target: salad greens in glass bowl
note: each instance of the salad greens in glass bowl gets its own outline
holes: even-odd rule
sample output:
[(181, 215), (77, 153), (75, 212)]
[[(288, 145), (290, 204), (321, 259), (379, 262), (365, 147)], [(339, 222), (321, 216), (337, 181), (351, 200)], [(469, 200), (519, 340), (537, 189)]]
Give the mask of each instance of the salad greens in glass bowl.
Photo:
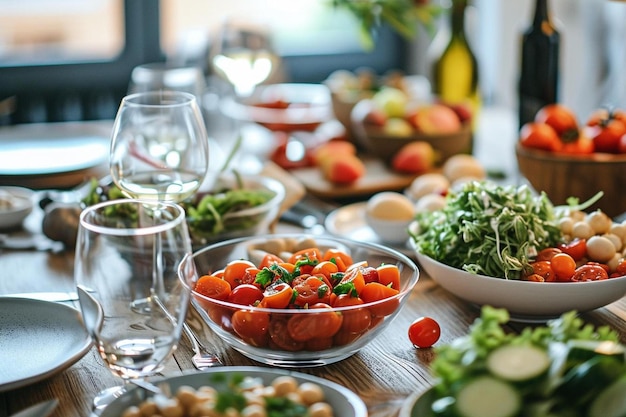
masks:
[[(250, 236), (266, 232), (279, 215), (281, 204), (285, 197), (285, 187), (278, 181), (269, 177), (263, 176), (240, 175), (235, 172), (221, 173), (208, 190), (202, 189), (190, 198), (180, 203), (187, 212), (187, 223), (194, 247), (198, 248), (214, 242), (237, 237)], [(125, 198), (120, 189), (112, 183), (102, 184), (94, 179), (90, 190), (81, 202), (82, 207), (87, 206), (103, 201), (120, 198)], [(134, 219), (134, 214), (129, 212), (129, 219)]]

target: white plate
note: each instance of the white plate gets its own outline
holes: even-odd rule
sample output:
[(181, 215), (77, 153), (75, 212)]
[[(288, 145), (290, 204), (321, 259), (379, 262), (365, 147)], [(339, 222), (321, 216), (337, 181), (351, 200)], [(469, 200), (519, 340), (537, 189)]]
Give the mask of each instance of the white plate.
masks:
[(22, 387), (45, 379), (69, 367), (85, 355), (91, 346), (91, 339), (82, 325), (78, 310), (63, 304), (20, 298), (0, 297), (0, 351), (3, 359), (0, 368), (0, 392)]
[(409, 238), (404, 245), (391, 244), (383, 242), (374, 231), (367, 224), (365, 216), (365, 209), (368, 202), (360, 202), (344, 206), (333, 211), (326, 217), (325, 224), (326, 229), (332, 234), (336, 236), (354, 240), (382, 244), (392, 248), (412, 258), (416, 255), (409, 244)]
[[(197, 388), (204, 386), (225, 387), (224, 383), (229, 381), (229, 377), (233, 375), (242, 375), (260, 378), (266, 386), (277, 377), (283, 375), (292, 375), (299, 383), (310, 382), (318, 384), (323, 390), (325, 397), (325, 401), (329, 403), (333, 409), (335, 417), (368, 417), (368, 411), (363, 401), (352, 391), (334, 382), (318, 377), (298, 372), (274, 368), (246, 366), (229, 366), (211, 369), (204, 372), (195, 372), (191, 374), (159, 380), (157, 384), (161, 381), (167, 382), (174, 394), (179, 386), (185, 385)], [(99, 417), (116, 417), (121, 416), (124, 410), (129, 406), (139, 404), (142, 400), (144, 393), (142, 389), (132, 389), (113, 401), (102, 413)], [(221, 383), (217, 380), (221, 377)]]
[[(0, 130), (0, 178), (3, 183), (15, 185), (22, 180), (21, 185), (32, 185), (25, 181), (36, 177), (61, 176), (62, 183), (55, 186), (70, 186), (82, 181), (83, 177), (76, 181), (76, 175), (83, 171), (97, 167), (104, 164), (108, 161), (110, 138), (110, 128), (108, 124), (98, 123), (48, 123), (5, 127)], [(74, 177), (68, 176), (74, 173)]]
[(6, 198), (10, 198), (12, 204), (10, 208), (0, 208), (0, 230), (15, 228), (21, 225), (24, 220), (32, 211), (34, 204), (33, 200), (34, 192), (28, 188), (7, 186), (8, 187), (0, 187), (0, 199)]

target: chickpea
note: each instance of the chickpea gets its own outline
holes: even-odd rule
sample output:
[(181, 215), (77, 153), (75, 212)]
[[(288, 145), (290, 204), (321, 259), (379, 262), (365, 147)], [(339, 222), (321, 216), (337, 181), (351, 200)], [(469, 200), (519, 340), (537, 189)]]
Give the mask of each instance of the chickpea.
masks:
[(122, 417), (143, 417), (140, 408), (136, 406), (131, 406), (126, 409), (122, 415)]
[(282, 397), (291, 392), (295, 392), (297, 390), (298, 384), (294, 377), (288, 376), (280, 376), (275, 379), (272, 384), (274, 388), (276, 396)]
[(617, 253), (607, 262), (608, 268), (609, 266), (610, 271), (614, 271), (618, 268), (617, 267), (623, 258), (624, 257), (620, 254), (622, 253)]
[(311, 405), (308, 410), (309, 412), (309, 417), (333, 417), (333, 411), (329, 404), (322, 402), (318, 402)]
[(324, 395), (322, 390), (320, 386), (313, 383), (305, 382), (300, 385), (298, 390), (301, 396), (303, 403), (307, 405), (313, 404), (313, 403), (322, 401), (324, 399)]
[(626, 244), (626, 224), (614, 223), (613, 223), (609, 232), (621, 238), (622, 242), (622, 244)]
[(252, 404), (247, 406), (241, 411), (241, 417), (265, 417), (268, 415), (267, 414), (263, 405), (256, 404)]
[(607, 233), (603, 235), (603, 236), (610, 240), (614, 245), (616, 249), (616, 251), (620, 251), (621, 250), (623, 246), (622, 241), (618, 236), (611, 233)]
[(198, 401), (198, 398), (195, 389), (189, 386), (182, 386), (177, 390), (176, 397), (183, 407), (190, 408), (190, 406)]

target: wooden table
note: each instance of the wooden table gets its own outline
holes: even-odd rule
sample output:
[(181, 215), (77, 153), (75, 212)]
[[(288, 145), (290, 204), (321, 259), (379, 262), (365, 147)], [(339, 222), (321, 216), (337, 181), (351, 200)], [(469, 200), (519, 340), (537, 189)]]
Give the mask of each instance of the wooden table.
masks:
[[(429, 277), (423, 274), (402, 311), (382, 334), (356, 354), (338, 363), (322, 367), (303, 369), (303, 372), (329, 379), (347, 387), (357, 393), (368, 406), (371, 417), (397, 415), (400, 406), (410, 394), (427, 389), (434, 382), (428, 368), (433, 356), (433, 349), (416, 349), (409, 341), (407, 331), (411, 322), (421, 316), (427, 315), (437, 320), (443, 329), (438, 345), (447, 343), (467, 333), (469, 326), (479, 314), (478, 309), (453, 296), (434, 283)], [(67, 369), (43, 381), (24, 387), (0, 393), (0, 417), (5, 417), (43, 400), (59, 398), (59, 405), (52, 416), (58, 417), (84, 417), (90, 414), (92, 400), (97, 392), (120, 383), (104, 365), (93, 347), (83, 358)], [(73, 251), (55, 253), (43, 251), (0, 251), (0, 294), (33, 291), (73, 291)], [(513, 157), (505, 152), (512, 149), (506, 141), (511, 135), (506, 123), (499, 125), (489, 122), (484, 127), (490, 127), (495, 144), (479, 139), (474, 153), (491, 169), (514, 171)], [(620, 333), (622, 342), (626, 343), (626, 298), (609, 306), (581, 315), (585, 321), (597, 325), (608, 324)], [(225, 365), (259, 365), (227, 347), (206, 327), (198, 328), (199, 318), (193, 313), (189, 320), (207, 344), (213, 346)], [(168, 376), (195, 371), (191, 362), (192, 350), (184, 338), (180, 346), (161, 374)], [(0, 368), (11, 359), (0, 351)], [(294, 231), (293, 227), (281, 224), (276, 231)], [(509, 116), (496, 113), (490, 120), (502, 120)], [(519, 331), (523, 324), (511, 324), (508, 330)], [(36, 216), (29, 225), (38, 222)], [(488, 158), (497, 153), (499, 158)]]
[[(423, 273), (403, 310), (381, 335), (353, 356), (338, 363), (316, 368), (303, 369), (304, 372), (329, 379), (347, 387), (357, 393), (366, 403), (372, 416), (395, 416), (408, 395), (428, 388), (433, 380), (428, 368), (434, 353), (432, 349), (415, 349), (406, 335), (409, 324), (419, 316), (426, 315), (434, 318), (441, 324), (442, 334), (438, 344), (447, 343), (464, 334), (479, 312), (476, 308), (451, 295), (434, 283), (429, 277)], [(99, 391), (119, 383), (103, 363), (93, 347), (84, 357), (67, 369), (43, 381), (24, 387), (0, 393), (0, 417), (10, 415), (26, 407), (47, 399), (58, 398), (60, 403), (53, 415), (59, 417), (81, 417), (90, 415), (92, 397)], [(0, 294), (28, 291), (68, 291), (73, 289), (73, 251), (64, 251), (57, 253), (42, 251), (5, 251), (0, 254)], [(609, 324), (620, 332), (622, 341), (626, 343), (626, 298), (607, 307), (583, 315), (584, 320), (596, 325)], [(189, 319), (206, 343), (213, 346), (225, 365), (259, 365), (220, 342), (208, 328), (196, 326), (201, 322), (193, 313)], [(169, 377), (194, 370), (191, 360), (192, 350), (184, 338), (172, 359), (168, 361), (162, 374)], [(0, 352), (0, 367), (10, 359)], [(291, 227), (280, 225), (278, 231), (293, 231)], [(509, 329), (518, 332), (522, 324), (513, 324)]]

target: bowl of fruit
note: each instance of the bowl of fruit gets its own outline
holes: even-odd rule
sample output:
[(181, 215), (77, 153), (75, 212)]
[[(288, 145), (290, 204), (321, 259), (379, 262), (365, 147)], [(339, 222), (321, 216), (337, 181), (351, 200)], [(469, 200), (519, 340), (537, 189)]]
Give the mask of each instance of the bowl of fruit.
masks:
[(306, 367), (326, 365), (342, 360), (354, 354), (384, 330), (401, 310), (419, 277), (419, 272), (414, 262), (399, 252), (379, 245), (330, 237), (286, 234), (236, 239), (211, 245), (197, 252), (182, 265), (178, 273), (185, 274), (195, 271), (198, 276), (192, 292), (192, 303), (211, 329), (227, 344), (247, 357), (263, 364), (285, 367)]
[(488, 182), (473, 181), (466, 184), (460, 190), (451, 190), (446, 199), (446, 204), (441, 210), (417, 214), (416, 223), (410, 226), (411, 242), (415, 249), (418, 263), (428, 275), (442, 287), (460, 298), (475, 305), (488, 305), (507, 309), (517, 321), (542, 321), (572, 310), (584, 312), (605, 306), (626, 296), (626, 223), (617, 223), (601, 211), (585, 212), (570, 206), (554, 207), (544, 194), (536, 195), (526, 186), (503, 186)]
[(601, 190), (604, 195), (592, 207), (601, 209), (612, 217), (626, 212), (626, 195), (623, 191), (626, 187), (626, 141), (626, 111), (618, 109), (610, 110), (600, 109), (589, 116), (586, 122), (582, 123), (570, 109), (563, 105), (557, 104), (546, 106), (539, 111), (534, 121), (521, 126), (519, 139), (515, 151), (520, 171), (536, 191), (544, 191), (555, 204), (565, 204), (570, 197), (575, 196), (584, 201), (591, 198)]
[(462, 153), (472, 153), (472, 137), (471, 114), (466, 106), (453, 106), (436, 102), (412, 102), (404, 92), (396, 88), (386, 87), (375, 93), (372, 98), (362, 100), (354, 107), (351, 116), (357, 143), (369, 153), (376, 155), (391, 163), (399, 152), (409, 144), (415, 142), (424, 142), (434, 147), (436, 163), (443, 163), (451, 156)]
[(301, 131), (314, 131), (324, 122), (332, 119), (332, 112), (330, 95), (327, 87), (321, 84), (297, 83), (280, 83), (258, 87), (251, 96), (243, 98), (225, 97), (221, 110), (227, 115), (237, 120), (254, 122), (263, 126), (272, 131), (286, 132)]

